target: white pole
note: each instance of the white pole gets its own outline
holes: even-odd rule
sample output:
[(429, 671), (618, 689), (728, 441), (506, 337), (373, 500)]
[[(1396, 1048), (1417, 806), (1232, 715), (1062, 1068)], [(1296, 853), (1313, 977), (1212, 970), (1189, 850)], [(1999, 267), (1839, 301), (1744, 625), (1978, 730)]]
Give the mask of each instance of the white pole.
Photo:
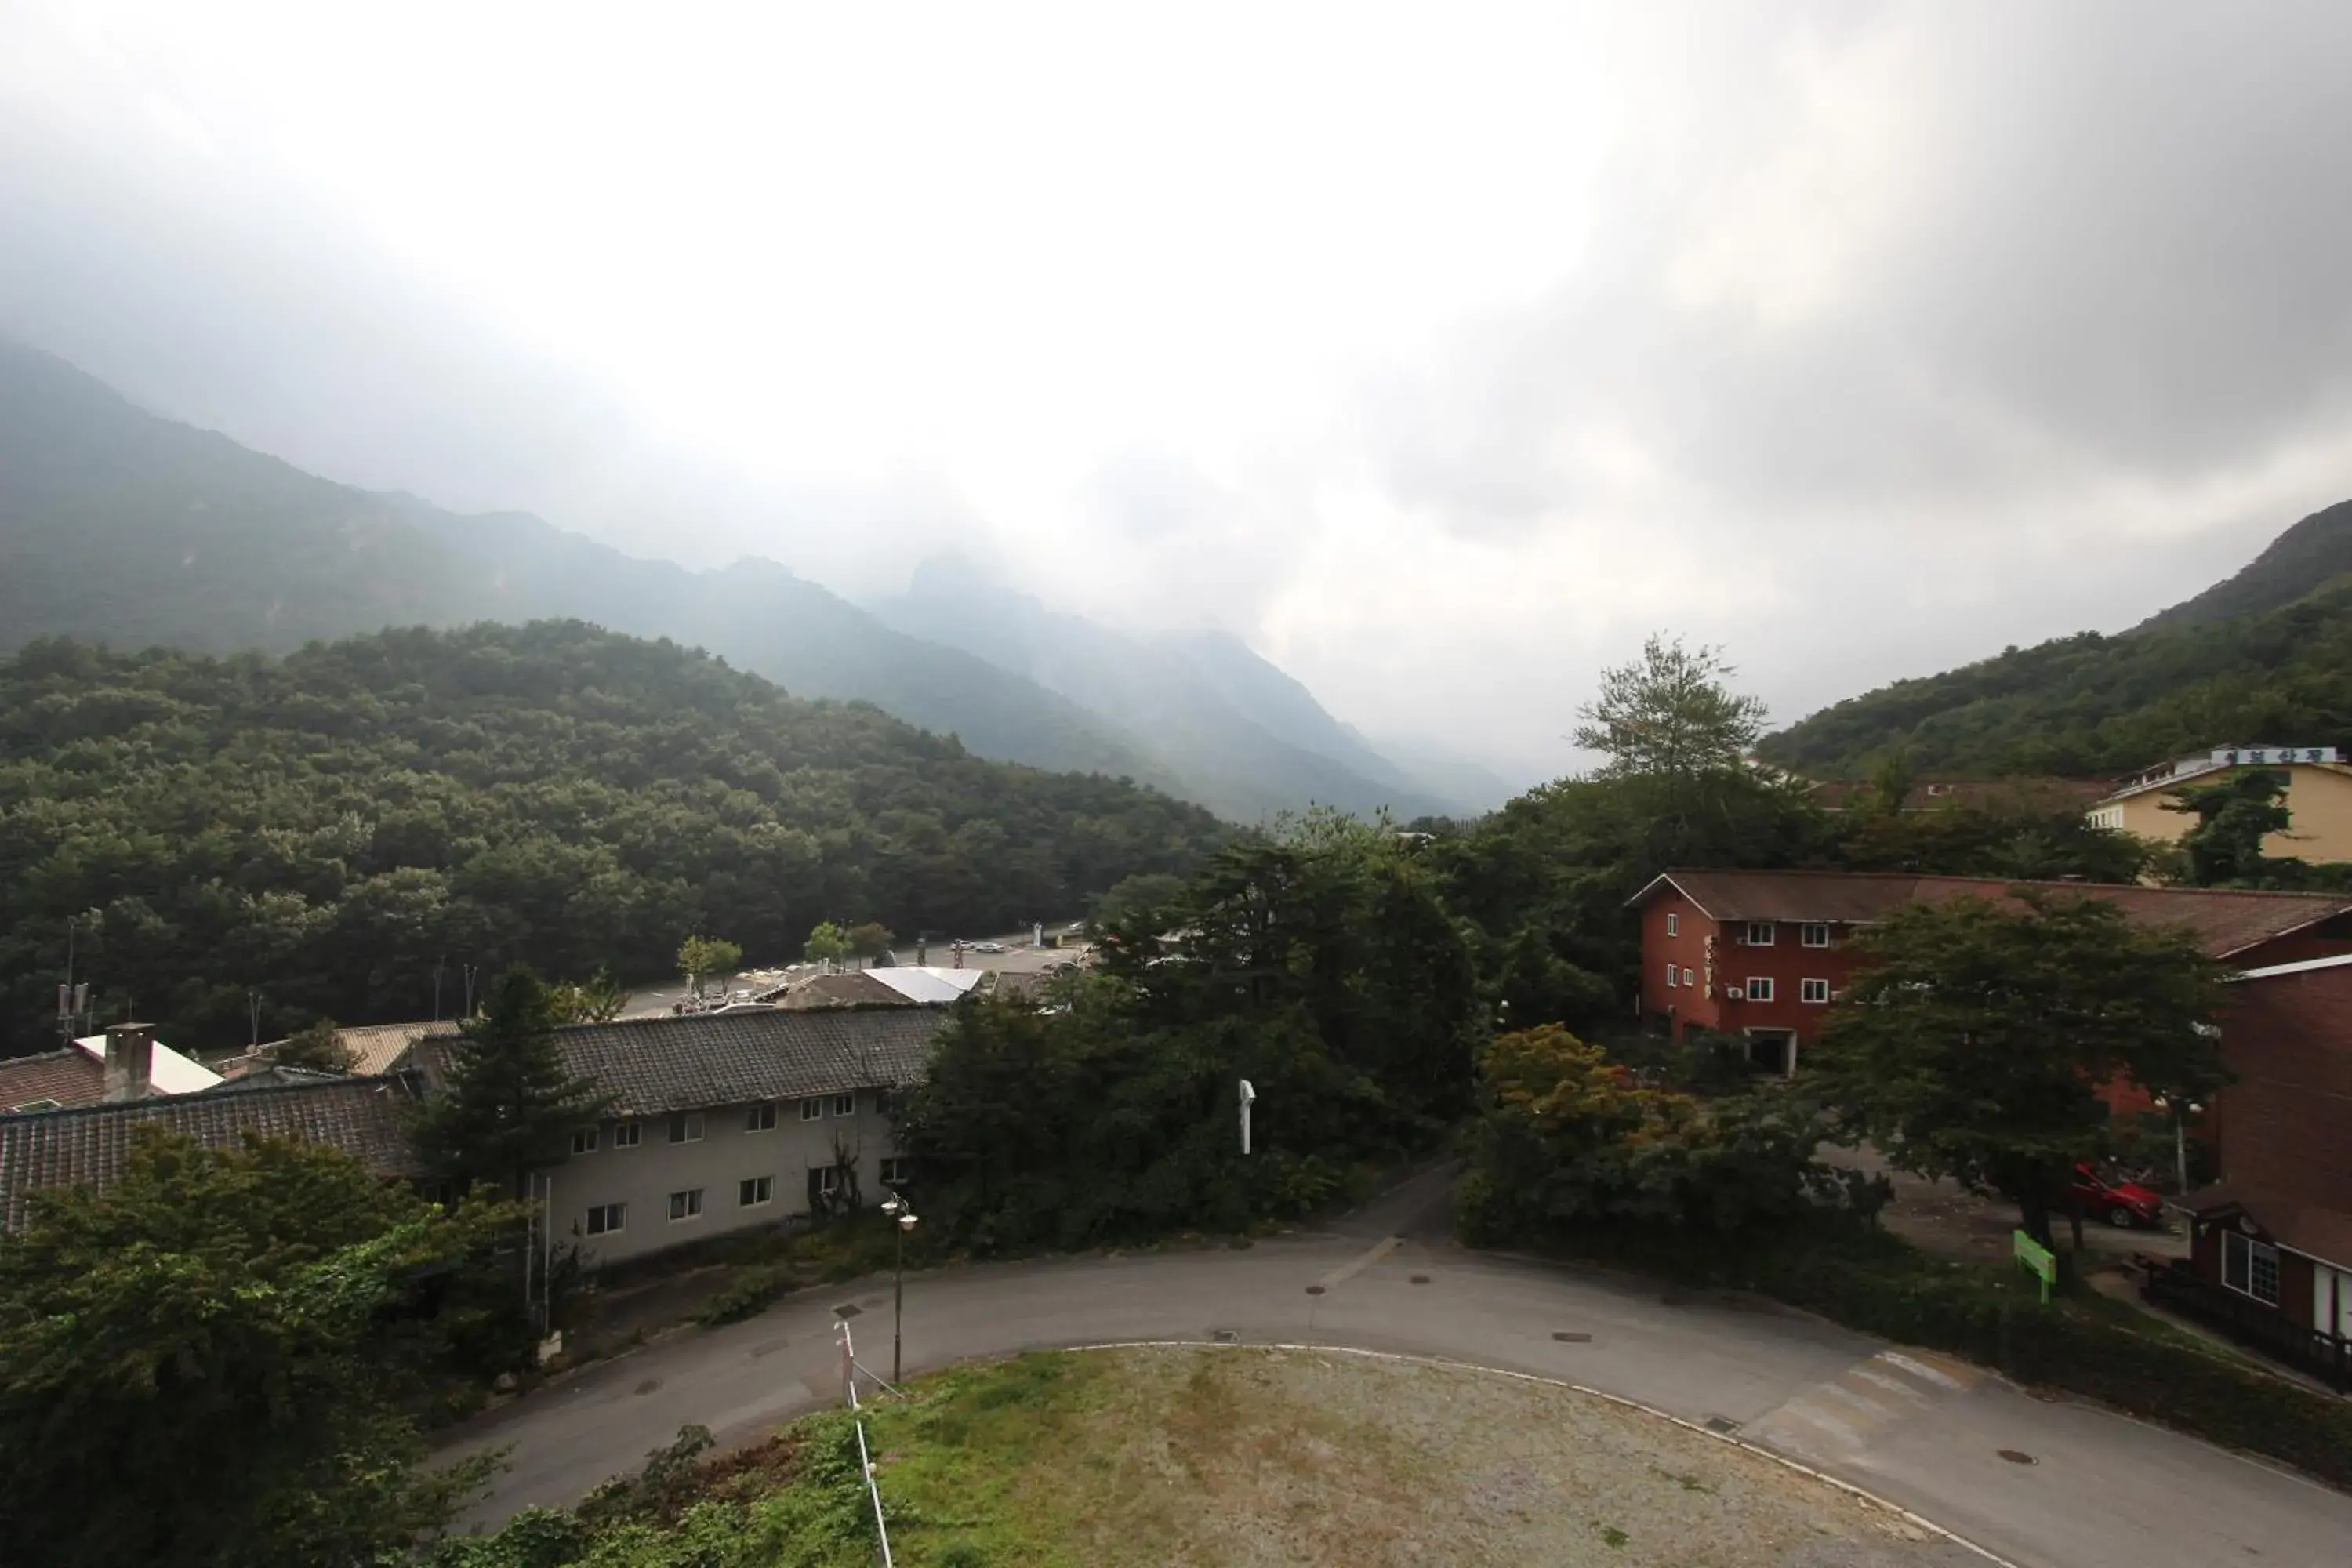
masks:
[(1254, 1088), (1246, 1079), (1239, 1081), (1239, 1104), (1241, 1152), (1246, 1157), (1252, 1151), (1252, 1105), (1255, 1097)]

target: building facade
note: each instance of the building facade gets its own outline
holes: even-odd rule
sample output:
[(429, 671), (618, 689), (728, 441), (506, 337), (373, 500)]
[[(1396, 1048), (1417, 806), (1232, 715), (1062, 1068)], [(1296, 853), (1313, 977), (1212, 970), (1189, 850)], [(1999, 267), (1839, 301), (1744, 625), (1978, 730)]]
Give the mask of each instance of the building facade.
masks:
[(1964, 897), (2004, 899), (2018, 886), (2110, 900), (2135, 921), (2189, 926), (2211, 955), (2253, 965), (2352, 952), (2352, 896), (2063, 882), (2031, 884), (1995, 879), (1885, 873), (1689, 869), (1662, 873), (1631, 900), (1641, 920), (1643, 963), (1640, 1008), (1646, 1021), (1678, 1039), (1693, 1026), (1742, 1037), (1757, 1067), (1791, 1075), (1855, 970), (1853, 936), (1905, 904)]
[[(869, 1202), (905, 1178), (893, 1136), (888, 1096), (920, 1082), (929, 1048), (949, 1017), (947, 1008), (901, 1005), (639, 1018), (559, 1028), (554, 1039), (569, 1073), (592, 1079), (614, 1098), (604, 1121), (575, 1134), (568, 1159), (535, 1174), (534, 1194), (559, 1245), (576, 1243), (584, 1267), (604, 1267), (736, 1230), (793, 1223)], [(415, 1065), (437, 1088), (457, 1040), (446, 1035), (419, 1043)]]
[(2234, 746), (2170, 761), (2135, 775), (2088, 810), (2090, 823), (2159, 842), (2175, 842), (2197, 824), (2194, 815), (2164, 809), (2171, 790), (2221, 784), (2247, 772), (2258, 770), (2284, 773), (2287, 783), (2284, 802), (2292, 815), (2288, 828), (2265, 837), (2264, 855), (2318, 862), (2352, 860), (2352, 770), (2335, 747)]

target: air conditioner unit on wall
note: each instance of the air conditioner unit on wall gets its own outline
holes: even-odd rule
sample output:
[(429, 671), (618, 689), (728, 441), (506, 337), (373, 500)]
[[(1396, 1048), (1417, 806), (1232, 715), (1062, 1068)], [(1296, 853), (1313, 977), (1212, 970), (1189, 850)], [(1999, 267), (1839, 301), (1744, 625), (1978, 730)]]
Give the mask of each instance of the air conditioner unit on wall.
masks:
[(1745, 999), (1745, 987), (1737, 985), (1726, 986), (1725, 995), (1727, 999), (1737, 1001)]

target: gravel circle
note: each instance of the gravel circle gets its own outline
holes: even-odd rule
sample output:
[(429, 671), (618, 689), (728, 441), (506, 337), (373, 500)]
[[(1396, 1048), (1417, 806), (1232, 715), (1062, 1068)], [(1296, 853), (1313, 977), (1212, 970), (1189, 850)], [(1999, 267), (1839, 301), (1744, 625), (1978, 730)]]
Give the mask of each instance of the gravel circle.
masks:
[(1212, 1423), (1171, 1426), (1133, 1459), (1194, 1500), (1170, 1560), (1211, 1564), (1607, 1564), (1613, 1568), (1710, 1568), (1768, 1563), (1780, 1568), (1917, 1568), (1924, 1564), (1983, 1564), (1984, 1558), (1890, 1511), (1738, 1445), (1565, 1386), (1473, 1369), (1309, 1349), (1156, 1347), (1087, 1352), (1121, 1358), (1135, 1383), (1165, 1391), (1171, 1415), (1187, 1402), (1223, 1413)]

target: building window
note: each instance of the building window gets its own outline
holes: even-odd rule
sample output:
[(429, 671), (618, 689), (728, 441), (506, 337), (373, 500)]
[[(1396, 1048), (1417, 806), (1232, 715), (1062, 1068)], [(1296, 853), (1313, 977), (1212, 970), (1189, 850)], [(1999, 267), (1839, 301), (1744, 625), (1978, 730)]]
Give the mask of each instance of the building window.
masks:
[(739, 1206), (755, 1206), (767, 1204), (772, 1199), (772, 1176), (763, 1176), (744, 1179), (739, 1183)]
[(697, 1188), (669, 1194), (667, 1201), (668, 1219), (675, 1222), (691, 1219), (700, 1215), (703, 1208), (704, 1189)]
[(1810, 1004), (1827, 1004), (1831, 999), (1830, 983), (1825, 979), (1809, 979), (1801, 980), (1801, 1002)]
[(902, 1186), (908, 1177), (908, 1161), (903, 1157), (886, 1157), (879, 1162), (879, 1173), (881, 1184), (887, 1187), (895, 1188)]
[(823, 1114), (824, 1103), (820, 1099), (803, 1099), (800, 1103), (800, 1119), (804, 1121), (815, 1121), (821, 1118)]
[(1769, 977), (1751, 977), (1746, 981), (1744, 990), (1745, 999), (1753, 1002), (1771, 1002), (1774, 998), (1774, 981)]
[(856, 1110), (856, 1097), (855, 1092), (835, 1095), (832, 1100), (832, 1114), (836, 1117), (854, 1116)]
[(1801, 926), (1801, 945), (1809, 948), (1828, 948), (1831, 943), (1830, 928), (1826, 922), (1808, 922)]
[(753, 1133), (772, 1130), (776, 1124), (775, 1106), (772, 1103), (761, 1103), (751, 1107), (746, 1115), (745, 1132)]
[(587, 1211), (585, 1229), (588, 1236), (598, 1236), (622, 1232), (625, 1228), (626, 1204), (616, 1203), (593, 1206)]
[(813, 1171), (815, 1191), (821, 1195), (829, 1197), (836, 1194), (843, 1189), (842, 1172), (840, 1166), (827, 1166)]
[(705, 1120), (702, 1112), (676, 1113), (669, 1119), (667, 1139), (673, 1144), (701, 1141), (705, 1135)]
[(591, 1127), (586, 1129), (576, 1130), (572, 1133), (571, 1151), (574, 1156), (595, 1152), (599, 1146), (599, 1133), (596, 1128)]
[(1695, 984), (1695, 975), (1692, 970), (1686, 967), (1681, 971), (1681, 983), (1684, 987), (1692, 987)]
[(1678, 983), (1677, 977), (1678, 973), (1677, 966), (1670, 963), (1665, 968), (1665, 984), (1670, 988), (1675, 987)]
[(634, 1148), (641, 1145), (642, 1125), (634, 1121), (614, 1122), (612, 1127), (612, 1145), (614, 1149)]
[(892, 1097), (889, 1089), (877, 1089), (874, 1091), (873, 1107), (874, 1113), (878, 1116), (889, 1116), (892, 1110)]
[(1665, 925), (1665, 934), (1670, 937), (1678, 936), (1678, 915), (1675, 912), (1669, 912), (1664, 916)]
[(1749, 921), (1745, 924), (1744, 944), (1753, 946), (1772, 946), (1775, 941), (1775, 928), (1773, 923), (1769, 921)]
[(2223, 1235), (2223, 1282), (2227, 1287), (2269, 1305), (2277, 1306), (2280, 1297), (2279, 1259), (2276, 1248), (2231, 1230)]

